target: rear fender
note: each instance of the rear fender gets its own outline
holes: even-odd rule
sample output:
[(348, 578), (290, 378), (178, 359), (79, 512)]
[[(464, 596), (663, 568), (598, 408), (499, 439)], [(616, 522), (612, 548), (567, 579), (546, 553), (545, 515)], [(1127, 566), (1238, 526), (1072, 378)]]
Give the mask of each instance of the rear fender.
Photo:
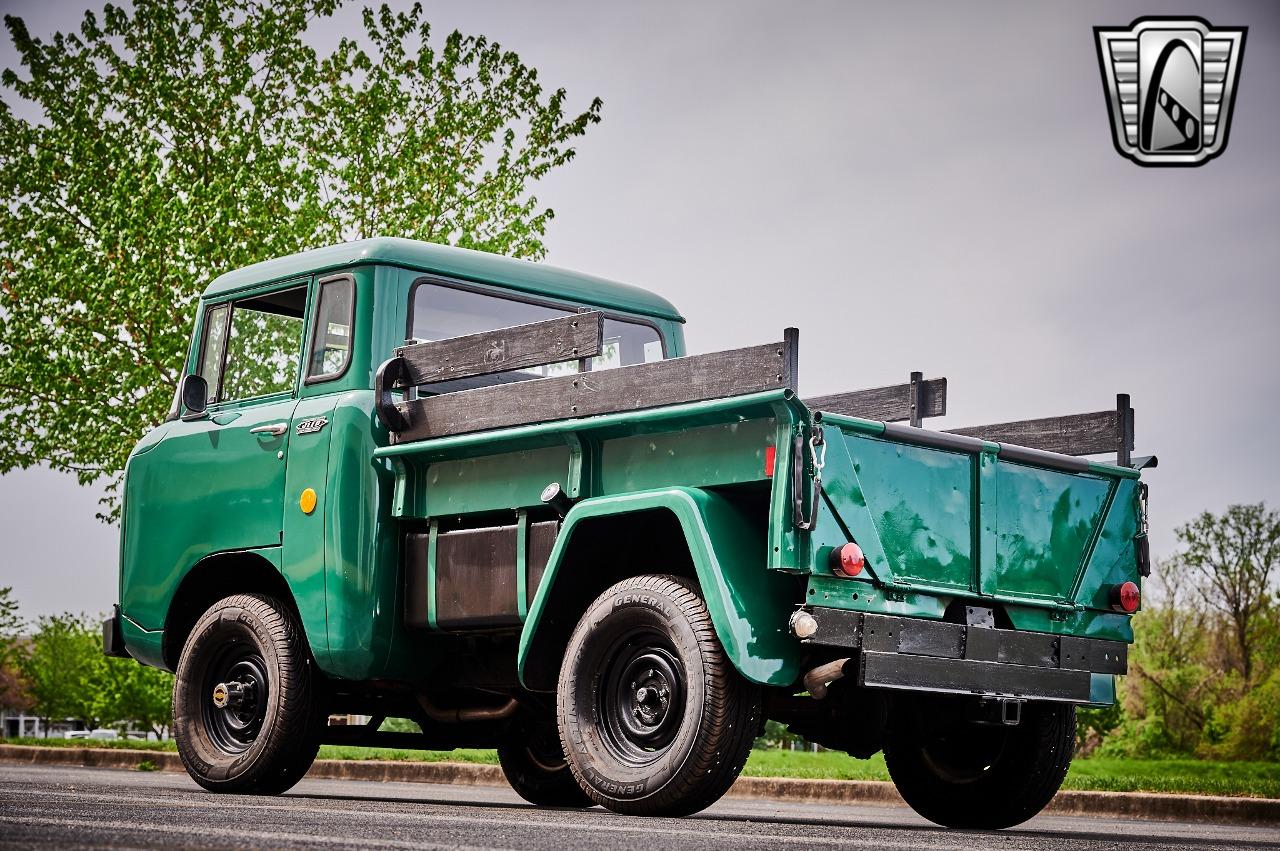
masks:
[[(590, 559), (586, 542), (604, 522), (652, 522), (654, 513), (661, 514), (672, 534), (680, 536), (714, 624), (716, 634), (732, 663), (749, 681), (781, 687), (794, 683), (799, 673), (801, 646), (787, 631), (788, 618), (804, 591), (794, 578), (766, 569), (768, 543), (762, 523), (753, 523), (728, 499), (701, 489), (676, 487), (586, 499), (570, 509), (558, 536), (524, 624), (518, 658), (521, 681), (531, 690), (553, 691), (570, 634), (589, 601), (627, 574), (677, 572), (658, 562), (651, 569), (629, 569), (622, 575)], [(627, 563), (644, 563), (643, 556)]]

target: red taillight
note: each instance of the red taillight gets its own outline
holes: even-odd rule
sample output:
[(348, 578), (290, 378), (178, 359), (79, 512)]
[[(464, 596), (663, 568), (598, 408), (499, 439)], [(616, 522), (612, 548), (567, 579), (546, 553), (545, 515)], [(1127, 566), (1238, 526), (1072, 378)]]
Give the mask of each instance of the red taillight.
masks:
[(832, 550), (830, 558), (831, 568), (834, 573), (839, 576), (854, 577), (860, 574), (866, 563), (864, 554), (858, 544), (851, 542)]
[(765, 449), (764, 472), (766, 477), (773, 477), (776, 460), (776, 447), (768, 445)]
[(1113, 588), (1111, 594), (1111, 604), (1113, 609), (1130, 614), (1136, 612), (1140, 604), (1140, 591), (1136, 583), (1127, 581)]

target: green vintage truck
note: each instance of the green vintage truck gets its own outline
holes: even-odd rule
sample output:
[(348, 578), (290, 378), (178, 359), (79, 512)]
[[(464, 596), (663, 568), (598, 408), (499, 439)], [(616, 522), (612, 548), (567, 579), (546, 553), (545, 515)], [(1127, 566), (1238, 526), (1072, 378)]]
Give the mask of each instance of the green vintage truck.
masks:
[[(183, 379), (167, 420), (139, 441), (126, 466), (117, 608), (104, 625), (105, 652), (176, 672), (173, 727), (183, 761), (195, 781), (214, 792), (282, 793), (305, 774), (323, 742), (433, 749), (495, 747), (511, 785), (531, 803), (655, 815), (693, 814), (714, 802), (731, 786), (768, 718), (818, 743), (864, 759), (882, 750), (895, 783), (916, 811), (942, 825), (999, 829), (1033, 817), (1054, 795), (1072, 759), (1076, 707), (1113, 703), (1147, 564), (1144, 459), (1131, 458), (1133, 415), (1126, 396), (1106, 411), (942, 433), (920, 425), (945, 411), (946, 381), (912, 373), (910, 383), (807, 400), (797, 395), (798, 332), (761, 346), (688, 356), (679, 313), (666, 299), (640, 289), (532, 263), (399, 239), (374, 239), (319, 249), (233, 271), (214, 280), (200, 300)], [(1113, 452), (1114, 464), (1084, 459)]]

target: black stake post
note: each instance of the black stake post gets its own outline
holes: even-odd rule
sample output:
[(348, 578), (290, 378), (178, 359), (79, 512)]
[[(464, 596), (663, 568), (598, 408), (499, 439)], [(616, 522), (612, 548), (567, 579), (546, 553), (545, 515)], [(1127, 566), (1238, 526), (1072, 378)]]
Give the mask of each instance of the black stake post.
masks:
[(783, 385), (798, 394), (798, 344), (799, 332), (798, 328), (790, 327), (784, 329), (782, 356), (783, 360), (783, 373), (779, 379)]
[(1130, 396), (1126, 394), (1117, 394), (1117, 428), (1118, 432), (1117, 466), (1128, 468), (1131, 464), (1131, 453), (1134, 447), (1135, 437), (1135, 415), (1130, 403)]
[(910, 397), (909, 424), (913, 427), (919, 428), (923, 425), (921, 413), (923, 405), (923, 372), (912, 371), (910, 375)]

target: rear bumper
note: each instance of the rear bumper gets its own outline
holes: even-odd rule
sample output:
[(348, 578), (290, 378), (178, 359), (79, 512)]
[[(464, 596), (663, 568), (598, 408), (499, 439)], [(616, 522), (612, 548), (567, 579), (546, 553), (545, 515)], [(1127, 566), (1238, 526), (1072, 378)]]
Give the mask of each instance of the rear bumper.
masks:
[(105, 656), (121, 658), (132, 658), (125, 646), (121, 625), (121, 617), (119, 604), (113, 606), (112, 615), (105, 619), (102, 624), (103, 638), (103, 652)]
[(818, 623), (816, 633), (802, 643), (853, 651), (846, 673), (864, 687), (1081, 703), (1090, 703), (1093, 674), (1124, 674), (1127, 670), (1127, 645), (1123, 642), (974, 626), (919, 619), (860, 613), (821, 607), (805, 607)]

